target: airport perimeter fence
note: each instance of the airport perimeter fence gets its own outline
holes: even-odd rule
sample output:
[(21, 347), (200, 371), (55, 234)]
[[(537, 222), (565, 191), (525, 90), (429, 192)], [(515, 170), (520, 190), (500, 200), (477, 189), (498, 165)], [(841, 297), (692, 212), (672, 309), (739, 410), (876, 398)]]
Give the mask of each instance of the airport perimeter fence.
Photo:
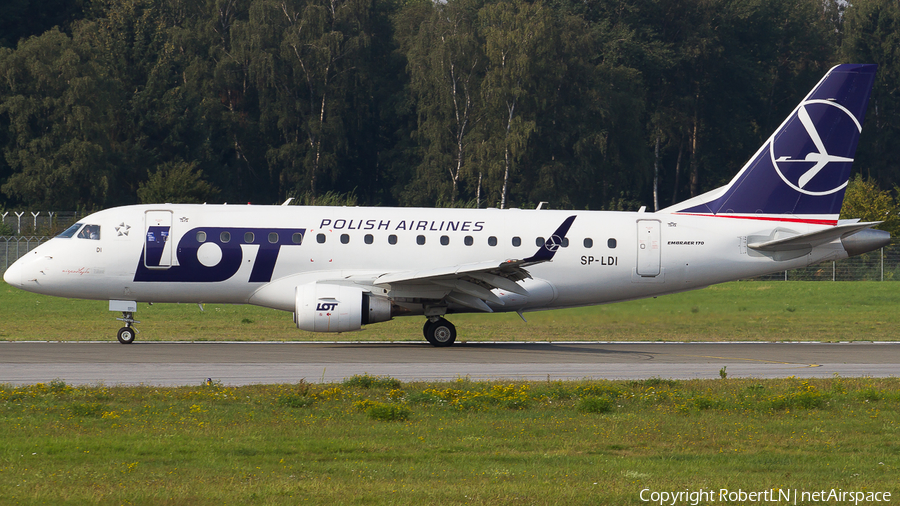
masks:
[(9, 235), (38, 237), (39, 236), (54, 236), (61, 232), (77, 221), (79, 213), (72, 211), (61, 212), (55, 211), (38, 211), (4, 210), (0, 214), (0, 237)]
[[(755, 278), (755, 280), (777, 281), (779, 280), (796, 281), (900, 281), (900, 245), (889, 245), (889, 246), (861, 255), (838, 261), (823, 262), (800, 269), (789, 270)], [(10, 265), (32, 249), (49, 240), (52, 236), (0, 236), (0, 277)]]
[(877, 250), (843, 260), (822, 262), (800, 269), (795, 269), (758, 277), (753, 280), (834, 281), (900, 281), (900, 245), (892, 244)]

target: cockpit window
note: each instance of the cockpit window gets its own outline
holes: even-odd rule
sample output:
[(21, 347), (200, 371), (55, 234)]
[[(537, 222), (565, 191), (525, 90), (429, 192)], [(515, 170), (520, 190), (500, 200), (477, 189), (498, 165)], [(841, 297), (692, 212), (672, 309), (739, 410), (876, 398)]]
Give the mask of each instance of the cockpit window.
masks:
[(79, 232), (77, 237), (85, 239), (98, 240), (100, 239), (100, 225), (85, 225), (83, 229)]
[(63, 232), (56, 237), (61, 238), (69, 238), (73, 237), (76, 233), (83, 225), (83, 223), (75, 223), (68, 228)]

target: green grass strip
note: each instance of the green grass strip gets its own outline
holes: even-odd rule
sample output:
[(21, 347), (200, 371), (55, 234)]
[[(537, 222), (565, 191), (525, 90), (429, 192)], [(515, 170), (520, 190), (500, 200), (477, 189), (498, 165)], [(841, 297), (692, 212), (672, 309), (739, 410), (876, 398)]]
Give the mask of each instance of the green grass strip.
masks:
[[(604, 341), (894, 341), (900, 337), (895, 329), (900, 328), (900, 287), (894, 282), (732, 282), (696, 291), (635, 301), (584, 308), (526, 313), (527, 324), (515, 314), (466, 314), (447, 317), (457, 326), (460, 341), (550, 341), (573, 340)], [(365, 327), (362, 331), (339, 334), (316, 334), (296, 330), (289, 313), (250, 306), (206, 305), (202, 313), (196, 304), (140, 304), (136, 317), (142, 322), (138, 339), (147, 341), (208, 340), (248, 341), (306, 341), (327, 340), (420, 341), (423, 317), (407, 317)], [(112, 340), (120, 326), (104, 301), (84, 301), (36, 295), (0, 284), (0, 340)]]
[(675, 380), (546, 382), (492, 382), (402, 383), (391, 378), (361, 376), (336, 384), (263, 385), (232, 388), (218, 383), (182, 388), (70, 386), (60, 380), (24, 387), (0, 386), (0, 504), (121, 504), (144, 505), (175, 504), (641, 504), (640, 491), (762, 490), (892, 492), (895, 501), (900, 491), (900, 379), (892, 379)]

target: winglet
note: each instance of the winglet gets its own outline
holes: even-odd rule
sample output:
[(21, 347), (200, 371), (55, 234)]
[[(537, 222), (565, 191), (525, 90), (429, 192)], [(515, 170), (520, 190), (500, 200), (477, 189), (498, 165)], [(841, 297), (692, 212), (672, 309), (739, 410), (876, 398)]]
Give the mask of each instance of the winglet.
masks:
[(574, 215), (567, 218), (545, 242), (537, 251), (534, 255), (523, 260), (521, 265), (529, 265), (552, 260), (557, 251), (562, 244), (568, 231), (577, 216)]

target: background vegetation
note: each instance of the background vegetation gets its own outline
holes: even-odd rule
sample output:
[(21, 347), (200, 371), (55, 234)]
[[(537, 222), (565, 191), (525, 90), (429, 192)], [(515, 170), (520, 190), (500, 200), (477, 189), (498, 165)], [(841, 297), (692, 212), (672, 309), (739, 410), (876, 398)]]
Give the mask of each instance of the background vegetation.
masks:
[(857, 161), (863, 179), (887, 191), (900, 181), (900, 145), (897, 141), (900, 7), (890, 0), (606, 0), (579, 2), (568, 0), (104, 0), (52, 1), (6, 0), (0, 12), (0, 207), (89, 210), (141, 201), (211, 201), (274, 203), (293, 196), (313, 204), (324, 196), (365, 205), (481, 206), (524, 207), (548, 200), (556, 208), (629, 209), (642, 204), (659, 208), (726, 182), (823, 73), (838, 61), (880, 64)]

